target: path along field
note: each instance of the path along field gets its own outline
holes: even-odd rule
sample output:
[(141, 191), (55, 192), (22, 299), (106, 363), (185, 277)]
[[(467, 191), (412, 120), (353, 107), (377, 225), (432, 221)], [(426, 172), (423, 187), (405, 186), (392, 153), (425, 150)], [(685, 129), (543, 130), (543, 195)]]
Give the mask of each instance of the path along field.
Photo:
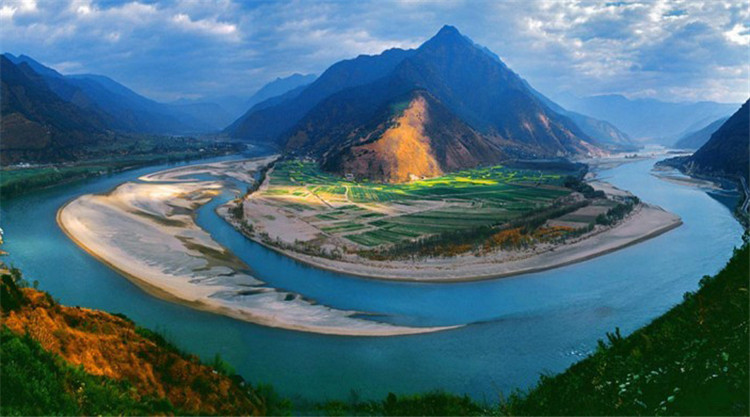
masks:
[[(266, 233), (269, 239), (289, 244), (312, 242), (322, 247), (356, 250), (387, 246), (401, 242), (458, 230), (497, 225), (516, 219), (535, 210), (547, 208), (574, 192), (562, 185), (568, 176), (575, 175), (575, 171), (539, 171), (496, 166), (466, 170), (431, 179), (425, 179), (399, 184), (386, 184), (348, 180), (322, 172), (313, 161), (288, 160), (278, 162), (261, 188), (244, 202), (246, 220), (257, 232)], [(598, 199), (584, 211), (564, 221), (566, 227), (576, 226), (585, 227), (617, 203), (604, 199)]]

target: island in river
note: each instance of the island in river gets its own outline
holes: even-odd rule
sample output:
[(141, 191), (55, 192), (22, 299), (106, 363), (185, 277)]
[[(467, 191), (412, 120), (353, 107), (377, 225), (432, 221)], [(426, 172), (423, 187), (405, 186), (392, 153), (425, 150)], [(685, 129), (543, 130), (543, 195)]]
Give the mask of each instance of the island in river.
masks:
[[(196, 210), (218, 195), (238, 196), (217, 209), (218, 213), (256, 241), (314, 266), (375, 278), (447, 282), (514, 275), (578, 262), (657, 235), (681, 224), (679, 218), (659, 208), (642, 203), (632, 195), (601, 182), (570, 184), (563, 172), (491, 167), (395, 186), (347, 182), (342, 193), (318, 171), (310, 172), (318, 178), (305, 178), (304, 193), (296, 182), (282, 193), (274, 190), (274, 181), (283, 172), (285, 178), (301, 178), (288, 165), (310, 168), (305, 161), (277, 161), (277, 156), (189, 166), (154, 173), (123, 184), (105, 195), (84, 195), (68, 203), (58, 211), (58, 224), (78, 245), (155, 296), (262, 325), (316, 333), (361, 336), (389, 336), (424, 333), (451, 329), (459, 326), (417, 327), (390, 324), (364, 311), (346, 311), (323, 305), (302, 295), (275, 288), (254, 277), (249, 266), (219, 244), (195, 223)], [(368, 237), (390, 237), (402, 230), (390, 224), (401, 220), (422, 221), (422, 228), (412, 225), (410, 230), (423, 233), (411, 239), (400, 239), (394, 247), (440, 235), (423, 232), (433, 226), (422, 219), (437, 216), (445, 228), (462, 233), (484, 233), (496, 244), (481, 244), (481, 256), (473, 249), (450, 256), (379, 260), (389, 250), (386, 245), (369, 246), (355, 242)], [(510, 227), (497, 228), (485, 221), (502, 217)], [(437, 197), (447, 184), (455, 191), (453, 197)], [(353, 245), (336, 247), (333, 243), (351, 236)], [(477, 227), (458, 228), (450, 219), (455, 218)], [(343, 226), (337, 216), (362, 219)], [(313, 202), (314, 210), (296, 200)], [(350, 228), (339, 236), (335, 231)]]
[(322, 305), (301, 295), (270, 287), (253, 276), (250, 267), (213, 240), (210, 234), (195, 224), (195, 211), (227, 188), (232, 188), (237, 183), (253, 185), (255, 172), (273, 161), (276, 156), (189, 166), (163, 171), (140, 177), (138, 182), (126, 182), (105, 195), (84, 195), (68, 203), (58, 211), (57, 220), (64, 232), (81, 247), (153, 295), (199, 309), (217, 313), (267, 326), (325, 334), (361, 336), (389, 336), (432, 332), (458, 327), (415, 327), (401, 326), (362, 318), (368, 312), (346, 311)]
[(679, 217), (602, 181), (582, 182), (575, 164), (549, 164), (541, 171), (537, 163), (520, 167), (498, 166), (466, 170), (435, 178), (414, 180), (404, 184), (369, 183), (339, 178), (319, 171), (313, 161), (283, 160), (270, 169), (257, 190), (219, 207), (218, 213), (250, 238), (299, 261), (321, 268), (363, 277), (406, 281), (449, 282), (489, 279), (540, 271), (590, 259), (659, 235), (683, 224)]

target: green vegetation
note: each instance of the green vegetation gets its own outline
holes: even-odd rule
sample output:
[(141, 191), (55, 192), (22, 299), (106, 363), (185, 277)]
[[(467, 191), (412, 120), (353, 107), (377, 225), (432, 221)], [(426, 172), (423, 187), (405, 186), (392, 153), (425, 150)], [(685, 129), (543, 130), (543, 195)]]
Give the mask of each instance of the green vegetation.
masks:
[(241, 151), (241, 147), (236, 144), (186, 138), (160, 138), (142, 137), (135, 140), (119, 144), (101, 145), (93, 148), (77, 162), (72, 162), (25, 167), (3, 167), (0, 173), (0, 197), (6, 198), (40, 188), (70, 181), (88, 178), (154, 164), (183, 161), (237, 152)]
[[(319, 229), (336, 246), (342, 246), (374, 259), (383, 259), (395, 256), (450, 255), (485, 245), (485, 240), (504, 228), (523, 227), (525, 232), (533, 232), (548, 220), (572, 212), (593, 202), (601, 206), (616, 205), (581, 180), (582, 170), (576, 165), (551, 165), (544, 172), (527, 167), (519, 169), (502, 166), (483, 167), (451, 173), (440, 177), (395, 184), (353, 181), (325, 173), (311, 160), (285, 160), (276, 164), (268, 186), (259, 197), (298, 216), (304, 221)], [(598, 214), (606, 212), (605, 208), (591, 215), (574, 219), (580, 226), (556, 228), (556, 238), (576, 235), (593, 227)], [(567, 198), (573, 190), (585, 195), (585, 202)], [(541, 241), (549, 233), (541, 233), (534, 238)], [(446, 249), (443, 242), (458, 242)]]
[(624, 202), (618, 204), (611, 208), (606, 213), (598, 215), (595, 222), (598, 224), (609, 225), (615, 223), (626, 216), (627, 214), (631, 212), (636, 205), (640, 203), (638, 197), (627, 198)]
[(405, 395), (397, 395), (390, 392), (383, 401), (365, 401), (353, 400), (348, 402), (331, 401), (314, 406), (315, 412), (330, 416), (477, 416), (497, 414), (497, 409), (489, 406), (481, 406), (467, 396), (459, 396), (441, 391), (434, 391), (425, 394)]
[[(125, 315), (83, 311), (58, 304), (46, 293), (24, 289), (27, 283), (17, 269), (7, 269), (0, 261), (0, 291), (4, 324), (0, 328), (0, 380), (3, 386), (0, 401), (0, 415), (130, 415), (257, 414), (288, 415), (291, 402), (280, 397), (269, 386), (251, 387), (217, 354), (209, 364), (202, 364), (198, 358), (180, 350), (159, 333), (137, 326)], [(91, 374), (83, 367), (65, 359), (65, 351), (81, 349), (75, 337), (82, 337), (88, 342), (83, 349), (93, 357), (100, 355), (112, 362), (117, 369), (123, 369), (123, 379)], [(41, 342), (50, 343), (50, 337), (58, 339), (60, 352), (45, 349)], [(128, 371), (124, 369), (132, 365), (129, 358), (147, 366)], [(39, 310), (46, 320), (38, 321), (34, 318)], [(21, 319), (25, 333), (17, 328)], [(77, 359), (84, 362), (89, 355), (82, 355)], [(110, 348), (102, 347), (109, 342)]]
[[(495, 405), (480, 404), (467, 397), (438, 391), (413, 395), (390, 394), (382, 401), (331, 401), (305, 407), (305, 414), (342, 415), (419, 415), (430, 416), (453, 415), (747, 415), (750, 410), (748, 406), (748, 358), (750, 350), (748, 343), (748, 300), (750, 246), (746, 235), (744, 246), (736, 250), (725, 268), (714, 277), (703, 277), (698, 292), (685, 294), (683, 302), (628, 337), (622, 337), (618, 329), (607, 335), (608, 342), (600, 341), (596, 352), (559, 375), (542, 377), (538, 386), (527, 392), (515, 392)], [(4, 415), (182, 414), (165, 399), (145, 396), (135, 399), (128, 383), (90, 375), (81, 368), (71, 366), (61, 358), (45, 350), (32, 337), (14, 334), (4, 327), (0, 331), (2, 397), (0, 412)], [(262, 386), (255, 390), (269, 414), (289, 414), (290, 402), (277, 396), (270, 387)], [(23, 305), (22, 294), (14, 283), (21, 280), (18, 271), (3, 275), (2, 307)], [(163, 346), (177, 350), (161, 336), (141, 328), (139, 333)], [(214, 369), (230, 375), (232, 369), (217, 356), (213, 360)]]
[(694, 293), (686, 293), (683, 302), (645, 327), (622, 339), (618, 331), (608, 336), (609, 343), (600, 342), (596, 353), (557, 376), (542, 378), (538, 387), (525, 394), (518, 393), (510, 397), (504, 407), (506, 413), (514, 415), (748, 415), (748, 377), (748, 358), (750, 350), (748, 343), (748, 294), (750, 252), (747, 240), (742, 248), (738, 249), (723, 270), (713, 277), (705, 276), (700, 282), (700, 289)]
[(0, 330), (0, 350), (2, 354), (2, 366), (0, 370), (0, 380), (2, 380), (2, 402), (0, 406), (0, 414), (9, 416), (16, 415), (130, 415), (179, 414), (167, 399), (148, 397), (135, 398), (128, 383), (94, 376), (85, 372), (82, 367), (74, 367), (58, 356), (43, 349), (40, 344), (27, 335), (21, 336), (15, 334), (3, 326)]

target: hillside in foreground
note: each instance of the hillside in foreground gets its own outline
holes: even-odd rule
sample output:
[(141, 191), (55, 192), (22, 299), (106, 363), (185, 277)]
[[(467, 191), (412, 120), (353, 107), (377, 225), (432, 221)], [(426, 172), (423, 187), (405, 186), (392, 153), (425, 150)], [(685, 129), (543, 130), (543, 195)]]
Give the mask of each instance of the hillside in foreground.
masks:
[[(332, 415), (748, 415), (748, 289), (749, 249), (747, 241), (716, 276), (701, 278), (699, 291), (685, 294), (683, 302), (628, 337), (621, 337), (618, 330), (608, 336), (609, 342), (601, 342), (596, 352), (557, 376), (542, 377), (538, 386), (526, 393), (517, 392), (498, 404), (478, 404), (467, 397), (439, 392), (405, 396), (391, 394), (381, 401), (331, 402), (311, 405), (302, 413)], [(95, 414), (276, 414), (288, 412), (288, 404), (265, 391), (265, 395), (244, 385), (238, 377), (228, 377), (202, 364), (194, 357), (181, 353), (152, 332), (138, 327), (125, 318), (93, 310), (60, 306), (46, 293), (16, 286), (20, 274), (4, 271), (2, 283), (3, 328), (1, 334), (3, 395), (0, 410), (3, 415), (46, 414), (90, 415)], [(219, 360), (217, 367), (227, 369)]]
[(20, 286), (24, 283), (18, 270), (3, 270), (0, 291), (3, 324), (0, 333), (2, 396), (0, 415), (184, 415), (188, 414), (211, 415), (251, 415), (276, 414), (280, 411), (262, 393), (231, 373), (231, 369), (218, 356), (211, 367), (201, 363), (197, 357), (180, 351), (158, 334), (137, 326), (126, 317), (95, 310), (60, 305), (47, 293)]
[(748, 346), (748, 295), (750, 250), (747, 241), (742, 248), (735, 250), (733, 256), (723, 270), (713, 277), (705, 276), (700, 280), (700, 289), (694, 293), (686, 293), (683, 302), (649, 324), (625, 338), (620, 337), (619, 331), (608, 335), (609, 343), (600, 342), (598, 351), (557, 376), (542, 378), (538, 386), (527, 394), (512, 396), (507, 405), (507, 414), (520, 415), (748, 415), (748, 358), (750, 350)]

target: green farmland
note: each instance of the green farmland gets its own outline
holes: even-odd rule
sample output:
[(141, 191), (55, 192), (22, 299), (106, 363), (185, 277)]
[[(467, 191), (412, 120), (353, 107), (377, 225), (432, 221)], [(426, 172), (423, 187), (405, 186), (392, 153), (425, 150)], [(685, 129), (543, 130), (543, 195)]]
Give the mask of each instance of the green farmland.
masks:
[(352, 181), (321, 171), (314, 162), (297, 160), (279, 161), (269, 175), (267, 186), (253, 196), (255, 201), (272, 206), (294, 219), (317, 229), (320, 233), (320, 245), (328, 243), (358, 249), (382, 248), (428, 236), (503, 224), (532, 212), (546, 209), (559, 199), (570, 194), (572, 190), (564, 186), (565, 179), (576, 173), (571, 171), (543, 171), (495, 166), (459, 171), (439, 177), (397, 184)]

